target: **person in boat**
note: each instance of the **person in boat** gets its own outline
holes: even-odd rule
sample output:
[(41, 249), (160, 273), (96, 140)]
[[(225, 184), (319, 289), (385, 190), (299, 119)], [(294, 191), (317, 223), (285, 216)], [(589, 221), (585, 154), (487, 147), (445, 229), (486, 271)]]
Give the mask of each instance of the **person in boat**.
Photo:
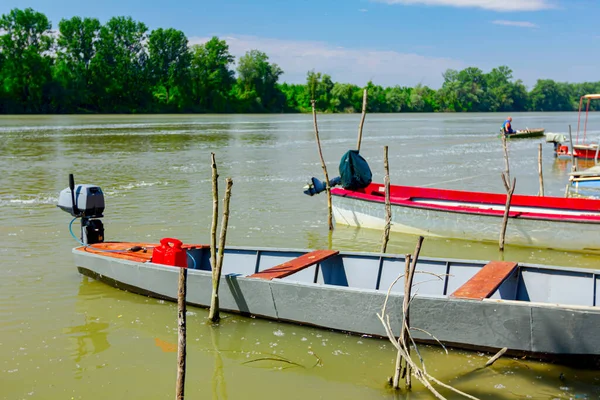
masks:
[(517, 132), (513, 130), (512, 125), (512, 117), (509, 116), (504, 122), (502, 129), (505, 134), (511, 134)]

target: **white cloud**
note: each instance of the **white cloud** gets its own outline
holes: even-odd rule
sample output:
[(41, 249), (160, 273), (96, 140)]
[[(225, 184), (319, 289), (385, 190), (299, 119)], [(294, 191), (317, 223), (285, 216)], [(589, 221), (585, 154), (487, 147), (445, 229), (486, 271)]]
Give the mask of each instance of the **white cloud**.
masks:
[[(412, 53), (401, 53), (397, 51), (338, 47), (322, 42), (285, 40), (248, 36), (232, 35), (219, 37), (228, 43), (231, 52), (236, 58), (253, 49), (259, 50), (267, 54), (271, 62), (278, 64), (285, 71), (281, 80), (290, 83), (305, 83), (308, 70), (313, 70), (331, 75), (333, 82), (352, 83), (363, 86), (370, 80), (377, 84), (386, 86), (399, 85), (413, 86), (419, 83), (438, 88), (443, 81), (442, 74), (447, 68), (460, 69), (466, 67), (461, 61), (447, 58), (430, 57)], [(210, 38), (190, 37), (190, 44), (204, 43)]]
[(389, 4), (419, 5), (438, 6), (463, 7), (479, 8), (497, 11), (534, 11), (552, 8), (551, 0), (373, 0), (371, 1), (381, 2)]
[(368, 12), (368, 9), (362, 8), (357, 11), (361, 12)]
[(531, 22), (525, 21), (518, 21), (500, 20), (496, 20), (491, 23), (498, 25), (511, 26), (517, 27), (532, 28), (536, 28), (539, 26)]

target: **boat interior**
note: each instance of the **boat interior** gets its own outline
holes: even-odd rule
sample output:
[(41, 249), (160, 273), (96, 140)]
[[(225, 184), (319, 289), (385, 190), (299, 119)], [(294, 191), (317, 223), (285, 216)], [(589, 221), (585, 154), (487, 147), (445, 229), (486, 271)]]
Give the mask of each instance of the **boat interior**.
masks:
[[(475, 300), (489, 299), (582, 306), (600, 307), (600, 270), (573, 269), (495, 261), (444, 260), (420, 257), (416, 266), (412, 292), (420, 296), (435, 297), (446, 297)], [(222, 276), (237, 276), (271, 280), (275, 279), (312, 285), (328, 285), (363, 290), (373, 290), (403, 295), (406, 257), (396, 255), (320, 250), (312, 251), (277, 249), (228, 247), (223, 252)], [(154, 245), (141, 243), (111, 242), (76, 249), (84, 252), (141, 263), (151, 262)], [(196, 270), (211, 271), (210, 247), (206, 245), (183, 245), (187, 252), (188, 268)], [(144, 251), (130, 252), (134, 246), (143, 247)]]
[[(448, 260), (421, 258), (417, 262), (413, 284), (413, 295), (451, 297), (480, 300), (486, 298), (494, 299), (582, 306), (600, 306), (600, 270), (568, 269), (503, 262), (484, 262), (461, 260)], [(405, 273), (405, 256), (330, 252), (320, 261), (318, 252), (311, 260), (306, 252), (291, 250), (245, 249), (233, 249), (227, 248), (223, 259), (222, 274), (261, 278), (261, 274), (269, 276), (269, 271), (278, 271), (292, 265), (281, 277), (270, 275), (268, 279), (277, 278), (298, 283), (339, 286), (358, 289), (377, 290), (386, 292), (398, 277)], [(189, 250), (199, 269), (210, 271), (210, 249)], [(404, 280), (402, 276), (391, 289), (391, 293), (404, 294)], [(291, 265), (299, 258), (306, 258), (308, 262)]]

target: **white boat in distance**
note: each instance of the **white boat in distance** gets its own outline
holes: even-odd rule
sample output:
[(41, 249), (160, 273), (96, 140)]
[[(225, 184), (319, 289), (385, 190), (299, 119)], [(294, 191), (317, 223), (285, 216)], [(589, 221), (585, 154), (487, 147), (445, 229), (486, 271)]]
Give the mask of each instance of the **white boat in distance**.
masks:
[[(490, 242), (498, 242), (504, 213), (507, 194), (502, 194), (390, 185), (390, 197), (392, 212), (391, 231), (433, 237), (441, 237)], [(587, 252), (600, 250), (600, 199), (545, 197), (514, 194), (512, 198), (505, 240), (507, 244), (531, 247)], [(383, 229), (385, 225), (385, 188), (383, 184), (373, 183), (363, 189), (349, 190), (334, 187), (331, 191), (335, 223), (374, 229)]]

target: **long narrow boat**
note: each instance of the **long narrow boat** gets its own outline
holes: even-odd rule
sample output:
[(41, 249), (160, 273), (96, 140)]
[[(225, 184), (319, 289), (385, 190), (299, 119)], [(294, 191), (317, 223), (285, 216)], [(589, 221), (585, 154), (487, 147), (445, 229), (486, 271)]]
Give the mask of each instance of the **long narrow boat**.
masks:
[(518, 130), (513, 133), (509, 134), (505, 134), (506, 138), (510, 139), (531, 138), (544, 136), (545, 129), (543, 128), (531, 128), (533, 129)]
[[(411, 304), (411, 325), (426, 331), (448, 346), (491, 351), (507, 347), (511, 353), (568, 361), (575, 360), (599, 366), (600, 353), (600, 270), (575, 269), (492, 261), (488, 262), (420, 257), (416, 266), (415, 283), (417, 295)], [(385, 331), (377, 316), (381, 311), (390, 285), (405, 270), (405, 258), (399, 255), (334, 251), (228, 247), (224, 250), (223, 267), (219, 295), (222, 310), (271, 319), (360, 334), (385, 337)], [(176, 300), (179, 267), (153, 263), (156, 244), (112, 242), (74, 248), (73, 252), (79, 272), (124, 290), (168, 300)], [(205, 307), (210, 305), (212, 279), (209, 245), (185, 245), (181, 248), (187, 252), (188, 281), (187, 300), (190, 305)], [(391, 287), (387, 308), (394, 331), (399, 332), (404, 284)], [(416, 340), (429, 342), (431, 338), (420, 331), (414, 331)]]
[[(391, 185), (390, 192), (392, 211), (392, 231), (418, 235), (494, 242), (498, 242), (506, 201), (506, 194), (500, 194)], [(512, 245), (588, 252), (600, 250), (600, 200), (519, 195), (512, 197), (505, 242)], [(385, 224), (385, 185), (373, 183), (361, 190), (350, 190), (335, 188), (331, 190), (335, 223), (382, 230)]]

